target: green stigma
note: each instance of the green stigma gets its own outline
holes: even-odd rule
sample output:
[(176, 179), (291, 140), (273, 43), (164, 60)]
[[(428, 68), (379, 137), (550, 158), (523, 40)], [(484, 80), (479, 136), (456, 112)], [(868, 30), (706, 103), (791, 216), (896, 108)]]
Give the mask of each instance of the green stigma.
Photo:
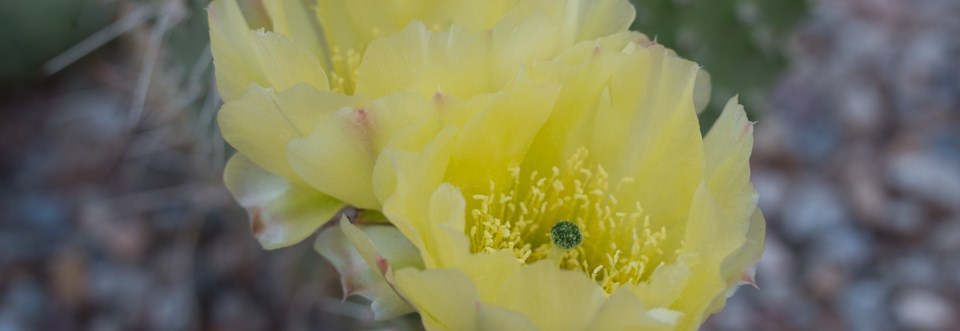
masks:
[(582, 236), (579, 227), (573, 223), (562, 219), (554, 224), (551, 230), (551, 236), (554, 244), (559, 247), (565, 249), (571, 249), (581, 244), (582, 240)]

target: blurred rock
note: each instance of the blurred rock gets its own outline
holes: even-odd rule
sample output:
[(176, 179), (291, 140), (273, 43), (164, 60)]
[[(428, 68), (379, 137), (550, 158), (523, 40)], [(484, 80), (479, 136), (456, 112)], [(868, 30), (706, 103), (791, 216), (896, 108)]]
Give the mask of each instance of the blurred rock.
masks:
[(125, 326), (130, 325), (141, 318), (145, 309), (144, 304), (150, 301), (150, 288), (153, 284), (150, 276), (146, 270), (133, 267), (102, 263), (92, 265), (91, 274), (90, 295), (101, 307), (103, 313), (118, 314)]
[(842, 266), (846, 268), (856, 269), (868, 263), (875, 251), (873, 242), (863, 231), (848, 223), (831, 227), (812, 240), (813, 245), (807, 257), (808, 261), (819, 261), (831, 263)]
[(943, 284), (945, 288), (952, 289), (952, 293), (960, 293), (960, 260), (956, 259), (954, 255), (950, 255), (941, 262), (941, 266), (944, 271), (946, 280), (944, 284)]
[(949, 112), (956, 101), (956, 88), (939, 84), (940, 73), (949, 72), (956, 69), (956, 51), (949, 48), (956, 46), (951, 41), (956, 35), (945, 31), (932, 31), (900, 41), (905, 44), (903, 48), (904, 55), (900, 58), (901, 62), (899, 68), (897, 83), (898, 118), (911, 124), (920, 124), (941, 118)]
[(120, 320), (119, 316), (104, 314), (98, 314), (90, 320), (87, 328), (92, 331), (121, 331), (125, 330), (123, 322)]
[(837, 304), (838, 308), (849, 329), (855, 331), (876, 331), (895, 330), (890, 317), (892, 312), (886, 304), (890, 295), (890, 285), (884, 281), (876, 280), (858, 282), (845, 290)]
[(56, 255), (51, 263), (50, 270), (52, 281), (52, 287), (59, 303), (69, 308), (75, 309), (79, 307), (87, 301), (89, 280), (87, 267), (89, 262), (83, 252), (77, 247), (68, 246), (60, 250)]
[(813, 265), (807, 268), (805, 278), (812, 295), (818, 299), (830, 301), (840, 294), (850, 279), (850, 270), (834, 263), (818, 261), (813, 261)]
[(148, 234), (143, 221), (124, 217), (121, 211), (114, 210), (114, 206), (102, 200), (94, 200), (84, 204), (80, 211), (80, 223), (84, 230), (94, 241), (99, 242), (109, 255), (117, 259), (131, 263), (140, 261), (149, 243)]
[(937, 249), (938, 252), (947, 256), (953, 256), (958, 252), (960, 252), (960, 218), (950, 219), (941, 221), (938, 226), (937, 225), (931, 233), (933, 246)]
[(0, 297), (0, 327), (9, 327), (13, 330), (35, 330), (42, 329), (47, 318), (49, 303), (47, 296), (42, 285), (33, 279), (23, 277), (19, 277), (9, 283), (5, 284), (3, 293)]
[(949, 209), (956, 211), (960, 210), (960, 206), (957, 202), (960, 195), (960, 164), (949, 159), (930, 154), (915, 152), (906, 152), (893, 155), (887, 170), (888, 180), (893, 187), (909, 195), (921, 198)]
[(826, 234), (839, 225), (847, 221), (849, 213), (840, 195), (827, 183), (815, 177), (801, 179), (798, 187), (791, 191), (788, 199), (790, 203), (783, 208), (783, 223), (784, 235), (789, 239), (796, 241), (809, 240)]
[(217, 331), (251, 331), (268, 329), (267, 319), (254, 303), (241, 294), (234, 292), (230, 292), (220, 296), (213, 306), (212, 319), (213, 325), (211, 329)]
[(897, 199), (888, 202), (886, 210), (887, 216), (881, 218), (881, 226), (886, 230), (896, 233), (903, 236), (915, 236), (920, 234), (920, 232), (926, 229), (924, 208), (914, 201), (905, 199)]
[(875, 224), (884, 222), (890, 216), (887, 210), (889, 195), (884, 186), (882, 174), (876, 164), (876, 153), (870, 145), (865, 143), (859, 143), (848, 151), (846, 161), (843, 167), (843, 179), (842, 184), (846, 185), (846, 193), (850, 197), (852, 206), (858, 218), (868, 223)]
[(836, 108), (840, 111), (840, 119), (847, 128), (849, 133), (857, 133), (861, 134), (875, 132), (883, 121), (884, 109), (883, 100), (875, 84), (869, 83), (861, 82), (852, 84), (845, 89), (836, 91), (838, 100)]
[(957, 307), (937, 294), (926, 291), (914, 290), (910, 290), (898, 297), (895, 304), (895, 309), (896, 317), (900, 324), (906, 328), (912, 330), (936, 331), (943, 330), (948, 330), (957, 323)]
[(783, 207), (788, 201), (786, 198), (789, 185), (785, 177), (778, 173), (761, 169), (751, 172), (751, 180), (754, 185), (759, 197), (758, 205), (767, 218), (774, 217), (781, 215)]
[(150, 309), (147, 315), (148, 324), (152, 330), (168, 330), (172, 331), (185, 330), (195, 330), (199, 327), (196, 322), (194, 313), (198, 311), (194, 301), (193, 289), (188, 286), (179, 286), (174, 288), (156, 287), (150, 296), (152, 309)]
[(777, 114), (766, 114), (760, 123), (759, 121), (755, 127), (754, 158), (760, 157), (779, 158), (789, 156), (788, 152), (789, 144), (786, 140), (790, 138), (788, 134), (787, 129)]
[(794, 252), (788, 247), (783, 242), (776, 233), (768, 233), (765, 241), (766, 247), (764, 254), (758, 264), (758, 269), (756, 274), (758, 287), (762, 289), (759, 294), (761, 301), (774, 306), (780, 306), (788, 304), (794, 298), (796, 281), (795, 279), (798, 267)]
[(17, 195), (5, 194), (4, 189), (0, 189), (0, 219), (4, 220), (0, 224), (0, 265), (18, 260), (26, 260), (41, 259), (49, 256), (58, 249), (58, 244), (70, 235), (69, 231), (71, 227), (68, 221), (68, 207), (57, 195), (37, 190), (31, 190)]
[(913, 249), (905, 249), (903, 253), (894, 260), (894, 268), (893, 272), (899, 281), (899, 285), (906, 286), (928, 286), (931, 284), (941, 284), (942, 280), (941, 266), (934, 255), (929, 254), (927, 250)]

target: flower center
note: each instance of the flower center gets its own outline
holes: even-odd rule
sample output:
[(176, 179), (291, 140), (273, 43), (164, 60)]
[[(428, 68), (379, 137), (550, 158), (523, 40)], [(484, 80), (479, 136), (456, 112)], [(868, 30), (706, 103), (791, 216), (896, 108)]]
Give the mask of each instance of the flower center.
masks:
[(566, 220), (555, 223), (551, 230), (551, 237), (554, 245), (562, 249), (572, 249), (582, 243), (582, 235), (578, 226)]
[(331, 89), (335, 92), (343, 94), (352, 95), (354, 91), (358, 75), (358, 70), (362, 60), (362, 57), (360, 53), (351, 48), (344, 52), (339, 46), (333, 46), (330, 52), (330, 61), (332, 68), (330, 75)]
[(471, 213), (467, 227), (473, 253), (487, 253), (509, 249), (521, 263), (530, 263), (549, 258), (551, 252), (556, 246), (564, 250), (558, 261), (561, 268), (583, 271), (610, 293), (622, 284), (630, 283), (635, 284), (645, 280), (656, 267), (663, 263), (664, 255), (660, 245), (666, 238), (666, 228), (651, 229), (649, 218), (639, 203), (621, 209), (616, 194), (633, 182), (633, 178), (621, 178), (612, 190), (608, 174), (601, 165), (586, 166), (588, 151), (581, 147), (567, 161), (563, 167), (554, 167), (549, 175), (543, 176), (535, 170), (522, 177), (520, 167), (509, 168), (512, 181), (507, 187), (497, 187), (492, 181), (486, 194), (473, 194), (469, 207)]

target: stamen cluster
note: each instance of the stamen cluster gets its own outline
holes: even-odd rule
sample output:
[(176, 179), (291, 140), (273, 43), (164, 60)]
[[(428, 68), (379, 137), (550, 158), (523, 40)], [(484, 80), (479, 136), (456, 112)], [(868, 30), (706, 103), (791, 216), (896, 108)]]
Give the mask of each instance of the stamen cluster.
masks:
[(622, 208), (616, 194), (634, 182), (630, 177), (619, 179), (615, 188), (611, 190), (609, 176), (601, 165), (586, 166), (589, 154), (586, 148), (579, 148), (562, 167), (554, 166), (547, 177), (534, 170), (525, 176), (521, 176), (522, 169), (516, 166), (509, 169), (511, 181), (506, 187), (499, 187), (491, 180), (486, 193), (471, 194), (470, 213), (467, 227), (473, 253), (487, 253), (509, 249), (521, 263), (532, 263), (547, 258), (555, 244), (550, 232), (562, 221), (578, 228), (582, 243), (572, 244), (574, 238), (565, 238), (559, 245), (571, 243), (559, 261), (562, 268), (583, 271), (600, 284), (608, 293), (625, 283), (637, 284), (647, 278), (654, 268), (663, 262), (663, 251), (659, 246), (667, 237), (666, 228), (651, 229), (649, 217), (638, 202), (630, 208)]

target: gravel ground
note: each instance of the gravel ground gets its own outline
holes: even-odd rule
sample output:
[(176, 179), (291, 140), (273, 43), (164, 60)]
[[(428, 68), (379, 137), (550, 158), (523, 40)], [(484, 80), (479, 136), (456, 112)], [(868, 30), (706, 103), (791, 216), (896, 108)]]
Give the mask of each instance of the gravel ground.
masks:
[[(213, 125), (218, 104), (209, 73), (209, 54), (203, 55), (184, 71), (165, 66), (163, 53), (150, 63), (151, 28), (145, 26), (51, 78), (0, 91), (0, 273), (0, 330), (281, 330), (406, 329), (418, 322), (412, 317), (387, 323), (372, 323), (367, 308), (352, 300), (341, 304), (339, 286), (331, 266), (312, 252), (309, 243), (265, 253), (250, 236), (243, 212), (230, 199), (218, 178), (228, 150)], [(953, 0), (820, 0), (791, 38), (790, 65), (757, 113), (758, 121), (753, 176), (768, 223), (767, 250), (758, 268), (759, 289), (743, 288), (731, 300), (725, 310), (708, 321), (705, 330), (960, 330), (960, 161), (960, 2)]]

